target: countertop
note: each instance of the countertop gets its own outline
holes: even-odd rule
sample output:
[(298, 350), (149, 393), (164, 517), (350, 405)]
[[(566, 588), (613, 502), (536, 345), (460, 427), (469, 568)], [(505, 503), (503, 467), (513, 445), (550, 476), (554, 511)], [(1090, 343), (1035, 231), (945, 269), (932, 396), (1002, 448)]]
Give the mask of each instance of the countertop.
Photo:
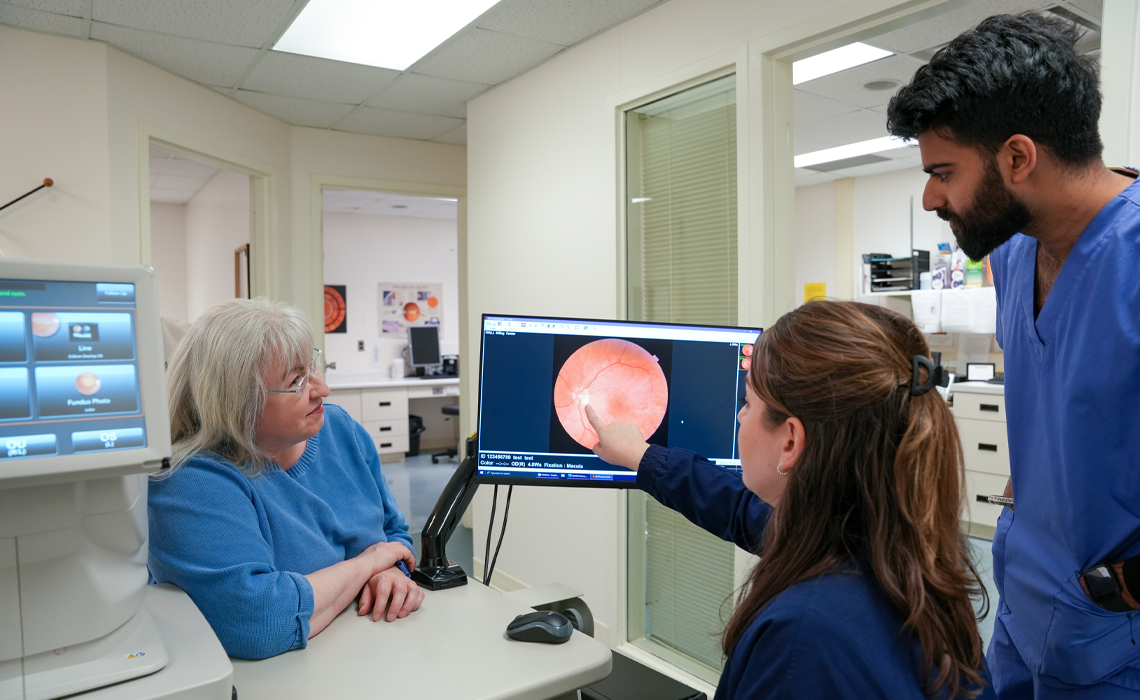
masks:
[(997, 395), (1004, 395), (1004, 384), (996, 384), (985, 382), (973, 381), (971, 382), (956, 382), (950, 385), (949, 389), (951, 394), (956, 392)]
[(352, 389), (440, 386), (459, 385), (459, 376), (423, 378), (409, 377), (402, 379), (394, 379), (379, 373), (338, 373), (334, 371), (325, 375), (325, 380), (331, 390)]

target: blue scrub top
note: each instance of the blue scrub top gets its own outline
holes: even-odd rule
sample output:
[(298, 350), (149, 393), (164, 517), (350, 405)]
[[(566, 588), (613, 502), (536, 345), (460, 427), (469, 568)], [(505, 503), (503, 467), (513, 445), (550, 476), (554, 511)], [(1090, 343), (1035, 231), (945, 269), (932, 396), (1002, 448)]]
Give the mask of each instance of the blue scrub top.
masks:
[(1140, 618), (1134, 613), (1111, 613), (1098, 608), (1083, 594), (1078, 574), (1103, 560), (1118, 560), (1140, 554), (1140, 183), (1135, 183), (1104, 207), (1085, 229), (1064, 264), (1037, 319), (1033, 318), (1037, 240), (1018, 234), (991, 255), (998, 302), (998, 339), (1005, 352), (1007, 422), (1015, 511), (1003, 510), (994, 542), (994, 576), (1002, 601), (998, 614), (1030, 672), (1052, 685), (1091, 685), (1105, 680), (1140, 691)]

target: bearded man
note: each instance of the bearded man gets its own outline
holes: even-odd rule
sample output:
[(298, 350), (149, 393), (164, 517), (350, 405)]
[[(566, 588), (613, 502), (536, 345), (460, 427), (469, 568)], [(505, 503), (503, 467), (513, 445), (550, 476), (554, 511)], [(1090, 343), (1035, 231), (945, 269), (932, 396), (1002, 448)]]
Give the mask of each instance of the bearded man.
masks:
[(1039, 15), (993, 16), (948, 44), (890, 101), (887, 127), (893, 135), (918, 140), (925, 172), (930, 173), (922, 204), (948, 222), (960, 246), (974, 260), (990, 254), (998, 301), (998, 340), (1004, 349), (1011, 481), (1006, 493), (1015, 503), (1000, 516), (993, 543), (994, 575), (999, 593), (994, 633), (987, 656), (997, 694), (1003, 700), (1097, 699), (1136, 698), (1140, 687), (1140, 493), (1140, 191), (1135, 170), (1105, 168), (1097, 126), (1101, 105), (1095, 61), (1076, 52), (1077, 31), (1068, 22)]

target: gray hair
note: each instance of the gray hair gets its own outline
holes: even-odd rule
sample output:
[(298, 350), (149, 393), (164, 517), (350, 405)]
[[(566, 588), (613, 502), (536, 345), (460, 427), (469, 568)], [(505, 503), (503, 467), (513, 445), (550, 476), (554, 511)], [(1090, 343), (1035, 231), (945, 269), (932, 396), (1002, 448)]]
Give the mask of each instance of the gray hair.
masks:
[(308, 364), (313, 352), (313, 334), (307, 318), (294, 306), (260, 298), (228, 300), (209, 309), (192, 324), (171, 358), (167, 371), (172, 450), (171, 469), (158, 473), (160, 478), (169, 475), (196, 454), (210, 450), (228, 459), (250, 477), (259, 475), (268, 456), (257, 444), (256, 432), (265, 404), (267, 386), (265, 376), (270, 369), (293, 363)]

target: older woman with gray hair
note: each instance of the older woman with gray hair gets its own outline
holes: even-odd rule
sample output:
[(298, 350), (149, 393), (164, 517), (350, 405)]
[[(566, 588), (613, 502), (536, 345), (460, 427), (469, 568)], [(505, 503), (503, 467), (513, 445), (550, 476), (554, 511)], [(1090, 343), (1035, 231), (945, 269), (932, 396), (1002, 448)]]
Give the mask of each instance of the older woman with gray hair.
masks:
[(153, 581), (178, 584), (196, 602), (231, 656), (258, 659), (303, 647), (359, 595), (358, 614), (394, 621), (417, 609), (425, 596), (399, 566), (415, 566), (408, 529), (381, 470), (379, 456), (367, 431), (338, 407), (322, 403), (329, 391), (318, 370), (320, 361), (307, 320), (294, 307), (262, 299), (229, 301), (211, 308), (192, 325), (172, 357), (167, 373), (173, 449), (172, 467), (155, 478), (149, 491), (150, 569)]

